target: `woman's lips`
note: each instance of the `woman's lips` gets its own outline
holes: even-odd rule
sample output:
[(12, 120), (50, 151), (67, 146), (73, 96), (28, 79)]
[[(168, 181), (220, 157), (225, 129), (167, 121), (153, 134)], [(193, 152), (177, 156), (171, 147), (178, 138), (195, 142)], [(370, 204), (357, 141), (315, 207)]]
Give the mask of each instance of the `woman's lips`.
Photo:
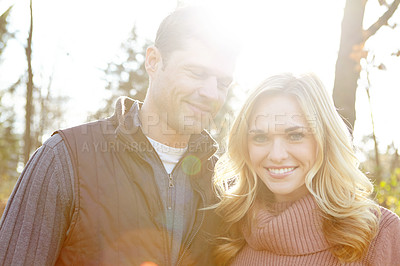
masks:
[(293, 173), (294, 171), (297, 167), (268, 167), (264, 168), (266, 169), (271, 176), (271, 177), (278, 178), (282, 178), (287, 176)]

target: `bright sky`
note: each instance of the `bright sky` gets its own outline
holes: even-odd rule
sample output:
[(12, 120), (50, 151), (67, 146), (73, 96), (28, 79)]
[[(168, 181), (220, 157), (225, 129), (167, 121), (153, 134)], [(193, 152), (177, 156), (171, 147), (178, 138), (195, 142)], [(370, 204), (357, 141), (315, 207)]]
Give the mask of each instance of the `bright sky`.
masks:
[[(71, 99), (65, 107), (68, 111), (67, 120), (62, 126), (70, 126), (86, 121), (87, 112), (97, 110), (104, 95), (104, 83), (101, 70), (117, 55), (121, 43), (127, 38), (132, 26), (136, 24), (139, 36), (153, 41), (159, 22), (176, 7), (176, 0), (119, 0), (109, 1), (99, 0), (71, 1), (49, 0), (34, 1), (34, 58), (35, 84), (46, 86), (49, 76), (53, 75), (52, 88), (55, 94), (70, 95)], [(240, 0), (236, 1), (218, 0), (211, 1), (217, 10), (228, 9), (239, 33), (243, 35), (243, 51), (239, 59), (236, 72), (236, 79), (244, 90), (252, 88), (265, 78), (276, 73), (313, 71), (318, 74), (325, 84), (328, 90), (332, 91), (336, 59), (339, 46), (341, 23), (345, 1), (297, 0), (273, 1)], [(400, 48), (400, 26), (394, 30), (386, 28), (367, 43), (367, 48), (374, 51), (379, 63), (384, 61), (387, 71), (373, 71), (370, 78), (372, 83), (371, 92), (377, 137), (385, 145), (395, 142), (396, 146), (400, 147), (400, 124), (396, 118), (400, 94), (400, 59), (389, 55)], [(8, 44), (6, 57), (0, 66), (0, 89), (7, 87), (26, 69), (24, 46), (29, 25), (29, 1), (0, 0), (0, 12), (4, 11), (10, 4), (15, 3), (11, 21), (12, 29), (17, 30), (18, 41), (13, 41)], [(355, 139), (358, 144), (363, 136), (371, 133), (370, 112), (364, 88), (359, 87), (357, 99), (357, 118), (355, 132)], [(366, 14), (366, 26), (384, 11), (373, 0), (369, 5)], [(395, 13), (395, 19), (400, 25), (400, 12)]]

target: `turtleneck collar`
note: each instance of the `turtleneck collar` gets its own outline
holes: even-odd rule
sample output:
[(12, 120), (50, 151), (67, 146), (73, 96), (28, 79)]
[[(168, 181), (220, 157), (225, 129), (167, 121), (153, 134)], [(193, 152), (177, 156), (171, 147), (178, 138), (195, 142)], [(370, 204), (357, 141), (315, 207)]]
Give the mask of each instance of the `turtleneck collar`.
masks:
[(271, 207), (260, 210), (255, 217), (255, 221), (251, 227), (251, 230), (244, 230), (244, 235), (247, 242), (250, 247), (255, 250), (264, 250), (282, 255), (302, 255), (309, 254), (328, 249), (329, 246), (325, 239), (322, 229), (322, 218), (319, 214), (319, 209), (312, 195), (309, 194), (294, 202), (273, 203)]

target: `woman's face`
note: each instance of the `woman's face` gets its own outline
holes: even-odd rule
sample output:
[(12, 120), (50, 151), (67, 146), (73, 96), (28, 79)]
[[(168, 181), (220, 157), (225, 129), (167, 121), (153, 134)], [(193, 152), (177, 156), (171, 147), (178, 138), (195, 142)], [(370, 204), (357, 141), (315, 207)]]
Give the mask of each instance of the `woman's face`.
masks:
[(251, 118), (250, 116), (248, 138), (248, 150), (252, 166), (258, 176), (275, 196), (276, 200), (279, 202), (296, 200), (308, 193), (305, 183), (305, 176), (316, 162), (317, 146), (310, 123), (313, 118), (306, 118), (298, 102), (293, 96), (279, 95), (261, 96), (254, 108)]

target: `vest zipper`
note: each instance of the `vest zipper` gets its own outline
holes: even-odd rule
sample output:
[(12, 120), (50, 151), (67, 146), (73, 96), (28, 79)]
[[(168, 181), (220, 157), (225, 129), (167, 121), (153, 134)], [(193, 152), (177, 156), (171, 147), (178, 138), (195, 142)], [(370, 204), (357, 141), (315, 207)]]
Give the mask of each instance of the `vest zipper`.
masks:
[(171, 173), (169, 174), (168, 175), (168, 188), (167, 205), (167, 209), (170, 210), (172, 209), (172, 191), (174, 187), (173, 178), (172, 173)]
[[(183, 259), (185, 254), (189, 248), (195, 237), (199, 231), (204, 221), (205, 216), (205, 212), (203, 209), (202, 214), (202, 216), (201, 221), (195, 232), (192, 236), (192, 237), (188, 243), (185, 247), (185, 248), (177, 263), (177, 266), (179, 266), (181, 263)], [(203, 203), (203, 208), (205, 208), (205, 201), (204, 197), (202, 193), (199, 193), (202, 199)]]
[[(171, 261), (169, 249), (168, 237), (167, 233), (163, 231), (164, 245), (163, 244), (164, 250), (164, 260), (166, 261), (165, 265), (170, 265), (170, 261)], [(166, 171), (164, 166), (164, 172), (168, 175), (169, 181), (168, 188), (167, 204), (167, 208), (170, 209), (168, 206), (172, 206), (172, 203), (170, 205), (168, 202), (172, 202), (172, 199), (171, 193), (174, 186), (173, 180), (172, 178), (172, 174), (173, 170), (169, 175)], [(162, 220), (162, 224), (166, 226), (166, 218), (165, 220), (166, 213), (161, 199), (159, 193), (158, 194), (162, 208), (162, 210), (164, 213)], [(127, 138), (121, 134), (117, 135), (122, 141), (123, 143), (129, 147), (131, 147)], [(155, 155), (155, 156), (161, 165), (163, 166), (163, 164), (157, 152), (153, 148)], [(145, 162), (150, 165), (152, 164), (142, 156), (140, 153), (141, 152), (137, 152), (138, 156)], [(152, 146), (152, 145), (146, 137), (144, 137), (145, 141)], [(155, 184), (156, 186), (157, 188), (157, 184)]]
[[(188, 152), (186, 152), (175, 166), (171, 173), (167, 175), (169, 179), (168, 186), (168, 198), (167, 209), (172, 209), (172, 190), (174, 187), (173, 178), (172, 174), (177, 167), (181, 164), (182, 160)], [(185, 247), (179, 259), (178, 258), (177, 266), (180, 265), (183, 259), (185, 254), (188, 250), (195, 237), (198, 233), (200, 229), (204, 222), (205, 217), (205, 213), (206, 212), (202, 211), (202, 217), (199, 225), (186, 246)], [(201, 197), (203, 204), (203, 208), (206, 208), (204, 195), (202, 192), (198, 191)], [(132, 147), (124, 136), (118, 136), (126, 144), (128, 144), (128, 147)], [(204, 158), (209, 156), (213, 154), (214, 152), (213, 153), (209, 152), (208, 154), (201, 157), (200, 159), (202, 162)], [(162, 164), (162, 162), (157, 153), (158, 152), (155, 152), (158, 159), (161, 164)], [(168, 258), (167, 261), (170, 262), (170, 257), (168, 251), (167, 253)], [(165, 219), (162, 224), (166, 224)], [(142, 159), (148, 163), (145, 159), (142, 158)], [(146, 140), (151, 144), (147, 139)], [(167, 236), (166, 239), (168, 238)]]

